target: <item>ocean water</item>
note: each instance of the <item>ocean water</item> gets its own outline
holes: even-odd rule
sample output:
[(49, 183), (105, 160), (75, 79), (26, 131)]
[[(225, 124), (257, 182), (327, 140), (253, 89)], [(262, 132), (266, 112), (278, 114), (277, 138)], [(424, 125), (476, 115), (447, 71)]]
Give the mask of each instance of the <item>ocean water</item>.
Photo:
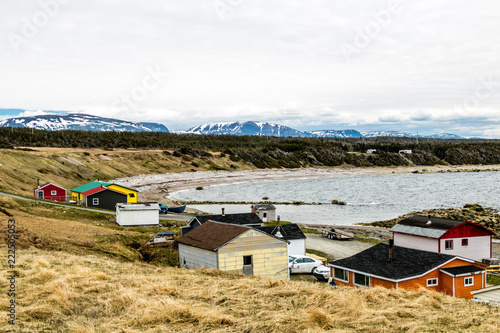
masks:
[[(256, 202), (267, 196), (270, 201), (287, 202), (299, 201), (308, 202), (319, 202), (323, 205), (277, 205), (277, 214), (285, 221), (309, 224), (351, 225), (361, 222), (370, 222), (391, 219), (410, 212), (428, 209), (461, 207), (467, 203), (474, 203), (500, 210), (500, 172), (461, 172), (457, 173), (398, 174), (371, 176), (357, 176), (266, 181), (209, 186), (202, 190), (188, 190), (171, 193), (171, 198), (179, 200), (235, 202), (239, 201)], [(206, 212), (219, 214), (224, 206), (227, 213), (250, 212), (250, 205), (194, 205), (190, 206)], [(334, 199), (346, 202), (345, 206), (334, 205), (330, 203)]]

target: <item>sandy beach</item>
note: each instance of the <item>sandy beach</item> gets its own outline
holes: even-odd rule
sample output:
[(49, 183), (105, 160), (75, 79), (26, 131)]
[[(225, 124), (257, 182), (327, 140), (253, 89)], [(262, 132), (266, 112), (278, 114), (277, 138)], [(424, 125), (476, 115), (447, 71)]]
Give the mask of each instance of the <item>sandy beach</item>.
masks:
[(500, 171), (500, 165), (473, 165), (451, 166), (436, 165), (431, 166), (387, 167), (373, 167), (367, 168), (345, 167), (317, 168), (289, 169), (262, 169), (231, 171), (206, 171), (141, 175), (113, 180), (127, 187), (137, 188), (140, 192), (140, 201), (156, 201), (168, 203), (168, 194), (176, 191), (214, 185), (244, 182), (251, 182), (307, 178), (341, 177), (412, 173), (447, 172), (486, 171)]

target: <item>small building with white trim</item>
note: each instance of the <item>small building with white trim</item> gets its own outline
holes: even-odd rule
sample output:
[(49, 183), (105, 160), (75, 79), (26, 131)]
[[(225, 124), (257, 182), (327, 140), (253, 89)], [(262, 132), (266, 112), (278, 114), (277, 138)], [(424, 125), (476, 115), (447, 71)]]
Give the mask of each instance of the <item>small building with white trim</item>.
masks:
[(160, 208), (158, 203), (117, 203), (116, 206), (116, 222), (121, 226), (129, 226), (152, 225), (159, 225), (159, 210)]

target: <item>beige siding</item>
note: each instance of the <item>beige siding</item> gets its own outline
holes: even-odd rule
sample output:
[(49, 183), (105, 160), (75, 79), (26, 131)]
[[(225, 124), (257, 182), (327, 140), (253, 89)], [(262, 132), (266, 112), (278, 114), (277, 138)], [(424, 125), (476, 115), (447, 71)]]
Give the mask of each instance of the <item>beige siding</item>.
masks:
[(210, 268), (217, 268), (217, 254), (216, 252), (198, 248), (182, 244), (179, 244), (179, 259), (180, 267), (192, 269), (205, 267)]
[(249, 230), (219, 249), (219, 269), (224, 271), (243, 272), (243, 256), (253, 255), (253, 275), (263, 277), (270, 277), (284, 279), (288, 279), (288, 264), (287, 243), (263, 233), (255, 230)]

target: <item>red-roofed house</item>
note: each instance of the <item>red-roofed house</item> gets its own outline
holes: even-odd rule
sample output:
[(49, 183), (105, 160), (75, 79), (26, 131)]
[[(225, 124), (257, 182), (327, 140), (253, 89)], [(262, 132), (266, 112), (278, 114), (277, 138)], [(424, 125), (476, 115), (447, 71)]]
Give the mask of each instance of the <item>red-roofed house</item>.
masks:
[(103, 186), (100, 186), (81, 193), (83, 199), (82, 201), (85, 206), (92, 207), (115, 210), (117, 203), (127, 203), (128, 195), (125, 193), (111, 189)]

